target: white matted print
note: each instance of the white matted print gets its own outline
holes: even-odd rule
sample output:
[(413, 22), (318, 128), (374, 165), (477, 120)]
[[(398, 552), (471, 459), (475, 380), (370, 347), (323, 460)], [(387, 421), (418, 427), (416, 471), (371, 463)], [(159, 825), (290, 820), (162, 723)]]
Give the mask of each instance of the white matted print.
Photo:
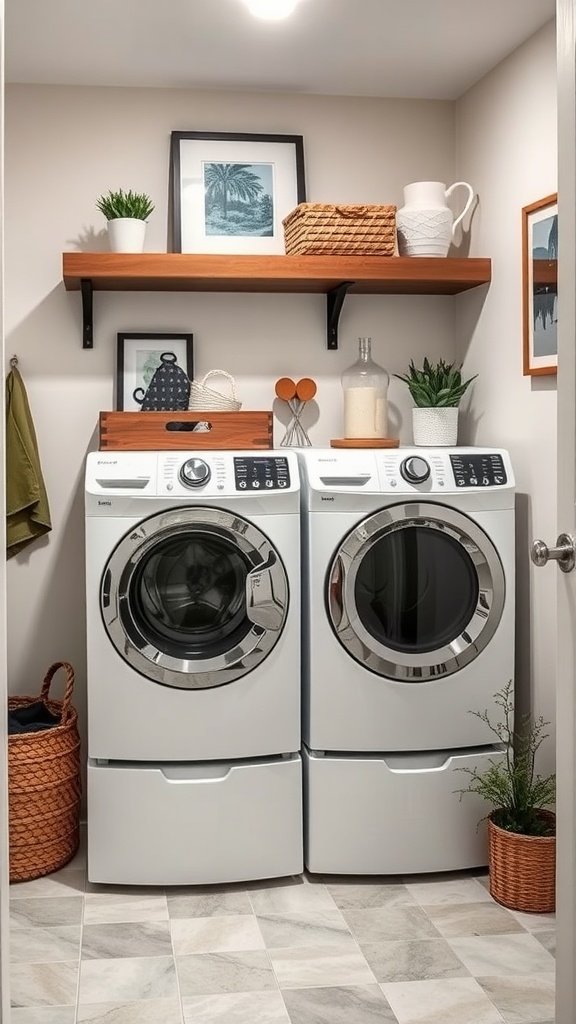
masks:
[[(163, 332), (155, 333), (118, 333), (117, 338), (116, 408), (120, 411), (141, 411), (142, 398), (156, 370), (161, 364), (161, 356), (165, 353), (172, 353), (176, 358), (177, 364), (192, 381), (193, 377), (193, 334)], [(135, 397), (136, 393), (140, 400)]]
[(282, 221), (305, 197), (303, 141), (301, 136), (262, 135), (244, 135), (225, 133), (173, 132), (171, 143), (171, 196), (173, 247), (176, 252), (195, 253), (268, 255), (285, 253)]

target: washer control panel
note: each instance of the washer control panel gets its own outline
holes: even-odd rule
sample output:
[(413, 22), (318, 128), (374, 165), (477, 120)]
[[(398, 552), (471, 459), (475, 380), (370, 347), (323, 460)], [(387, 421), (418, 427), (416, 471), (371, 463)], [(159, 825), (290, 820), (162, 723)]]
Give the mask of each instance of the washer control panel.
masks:
[(504, 485), (508, 482), (502, 456), (497, 453), (475, 454), (466, 453), (461, 455), (450, 455), (450, 460), (457, 488), (466, 488)]
[(285, 456), (271, 456), (249, 457), (234, 457), (234, 470), (235, 488), (239, 491), (255, 491), (259, 490), (266, 491), (286, 489), (290, 487), (290, 476), (288, 460)]

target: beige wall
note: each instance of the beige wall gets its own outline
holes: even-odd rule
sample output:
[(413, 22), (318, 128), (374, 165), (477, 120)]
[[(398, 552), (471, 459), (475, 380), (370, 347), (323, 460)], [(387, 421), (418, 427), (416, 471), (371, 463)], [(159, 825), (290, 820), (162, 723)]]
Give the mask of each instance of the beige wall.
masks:
[[(83, 505), (82, 476), (86, 452), (98, 444), (95, 432), (99, 410), (112, 408), (116, 332), (165, 329), (194, 332), (197, 376), (216, 366), (235, 374), (245, 408), (271, 408), (276, 377), (312, 375), (318, 379), (317, 410), (309, 433), (318, 446), (343, 432), (339, 373), (356, 358), (358, 335), (372, 335), (374, 357), (392, 372), (403, 372), (410, 358), (452, 356), (455, 350), (455, 301), (448, 297), (349, 296), (340, 321), (341, 348), (337, 353), (325, 351), (325, 297), (317, 296), (95, 293), (95, 351), (81, 349), (79, 294), (65, 292), (61, 280), (61, 250), (102, 248), (104, 221), (95, 208), (95, 197), (112, 187), (147, 191), (157, 203), (148, 229), (147, 250), (166, 250), (169, 140), (171, 130), (211, 130), (303, 134), (309, 200), (402, 204), (402, 185), (416, 179), (454, 180), (454, 107), (451, 103), (157, 90), (48, 88), (17, 86), (7, 88), (6, 151), (6, 308), (7, 354), (17, 353), (34, 415), (54, 524), (53, 534), (8, 564), (9, 678), (11, 691), (34, 692), (50, 662), (65, 657), (77, 667), (77, 702), (84, 720), (85, 667)], [(390, 389), (394, 420), (403, 441), (411, 441), (410, 400), (404, 385), (393, 379)], [(284, 431), (277, 426), (276, 442)]]
[[(517, 507), (517, 679), (519, 702), (525, 707), (530, 696), (536, 711), (553, 722), (555, 714), (556, 574), (555, 568), (535, 569), (529, 561), (529, 545), (535, 535), (551, 543), (556, 537), (556, 376), (526, 378), (522, 372), (521, 276), (521, 208), (557, 190), (555, 29), (550, 23), (466, 94), (457, 105), (457, 174), (472, 183), (480, 198), (474, 221), (471, 254), (492, 256), (494, 277), (482, 303), (475, 292), (457, 299), (457, 340), (466, 371), (479, 374), (474, 393), (474, 410), (466, 428), (471, 443), (507, 445), (511, 453), (518, 486)], [(542, 770), (554, 770), (554, 746), (551, 740), (542, 751)]]

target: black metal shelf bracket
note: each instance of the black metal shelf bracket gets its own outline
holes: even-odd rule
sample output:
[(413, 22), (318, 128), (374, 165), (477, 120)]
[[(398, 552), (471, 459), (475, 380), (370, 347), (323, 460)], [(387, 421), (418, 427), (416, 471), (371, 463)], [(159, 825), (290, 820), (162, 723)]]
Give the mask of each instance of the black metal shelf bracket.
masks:
[(82, 337), (84, 349), (93, 349), (93, 285), (91, 279), (82, 278), (80, 283), (81, 285), (82, 307), (82, 320), (83, 326)]
[(344, 300), (348, 290), (355, 282), (351, 281), (346, 281), (327, 292), (327, 346), (328, 350), (338, 350), (338, 327), (340, 315)]

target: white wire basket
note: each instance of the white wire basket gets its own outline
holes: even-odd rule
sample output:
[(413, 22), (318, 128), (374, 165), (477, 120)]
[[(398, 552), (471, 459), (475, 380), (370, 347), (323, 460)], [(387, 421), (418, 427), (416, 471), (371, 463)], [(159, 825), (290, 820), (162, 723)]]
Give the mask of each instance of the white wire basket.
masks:
[[(213, 411), (240, 411), (242, 403), (238, 400), (234, 378), (223, 370), (210, 370), (202, 379), (191, 381), (189, 405), (189, 410), (206, 412)], [(206, 386), (208, 379), (216, 376), (225, 378), (230, 387), (230, 395), (227, 395)]]

